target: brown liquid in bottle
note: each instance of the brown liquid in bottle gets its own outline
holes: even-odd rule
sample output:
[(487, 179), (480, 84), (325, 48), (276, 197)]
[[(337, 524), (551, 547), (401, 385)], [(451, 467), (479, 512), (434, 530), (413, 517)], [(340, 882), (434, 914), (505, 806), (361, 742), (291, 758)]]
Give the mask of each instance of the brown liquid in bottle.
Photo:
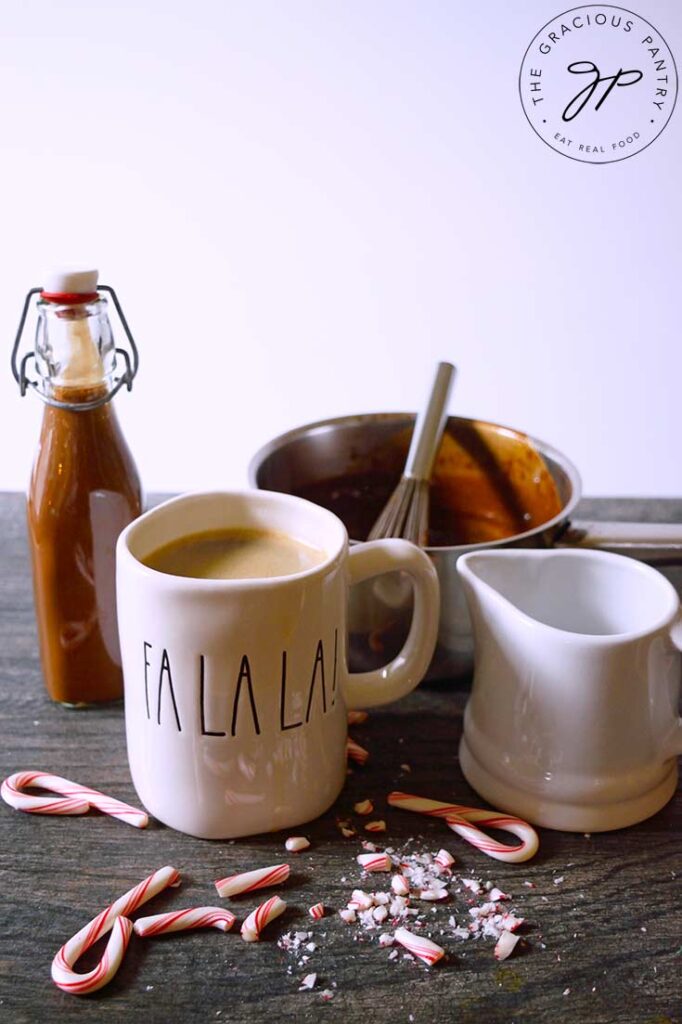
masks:
[[(115, 548), (119, 532), (142, 512), (140, 480), (111, 402), (79, 413), (47, 405), (29, 491), (28, 525), (33, 565), (33, 580), (43, 672), (51, 699), (67, 704), (84, 704), (117, 699), (124, 695), (116, 619), (115, 590)], [(80, 392), (68, 395), (69, 401), (89, 400)]]
[[(141, 488), (137, 470), (110, 400), (94, 408), (68, 409), (47, 404), (28, 494), (28, 529), (32, 560), (35, 603), (41, 658), (47, 691), (55, 701), (74, 706), (121, 699), (123, 686), (115, 604), (115, 546), (119, 534), (142, 510)], [(91, 339), (87, 318), (77, 309), (56, 314), (69, 321), (66, 355), (62, 351), (58, 374), (46, 388), (52, 399), (81, 407), (109, 393), (99, 347)]]

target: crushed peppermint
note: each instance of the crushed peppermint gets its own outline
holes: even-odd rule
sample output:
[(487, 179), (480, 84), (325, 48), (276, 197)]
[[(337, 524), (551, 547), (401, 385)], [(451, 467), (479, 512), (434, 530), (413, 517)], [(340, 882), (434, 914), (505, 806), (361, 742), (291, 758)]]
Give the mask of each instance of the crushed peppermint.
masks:
[(364, 799), (354, 804), (354, 811), (358, 814), (363, 816), (370, 815), (374, 809), (374, 805), (370, 799)]
[[(520, 938), (517, 933), (525, 919), (508, 908), (513, 896), (489, 881), (456, 875), (443, 852), (419, 852), (413, 847), (414, 840), (408, 840), (403, 849), (398, 850), (388, 847), (383, 851), (375, 849), (356, 858), (366, 873), (370, 864), (381, 862), (383, 870), (391, 872), (390, 880), (383, 881), (380, 877), (363, 874), (366, 888), (353, 888), (346, 906), (337, 911), (342, 920), (354, 928), (354, 941), (374, 941), (387, 951), (389, 960), (416, 960), (420, 954), (394, 948), (396, 933), (402, 929), (424, 941), (429, 950), (429, 935), (435, 927), (442, 938), (464, 942), (470, 940), (494, 940), (495, 958), (502, 961), (512, 954)], [(444, 918), (439, 905), (444, 902), (449, 910)], [(371, 888), (370, 879), (379, 883), (375, 891)]]

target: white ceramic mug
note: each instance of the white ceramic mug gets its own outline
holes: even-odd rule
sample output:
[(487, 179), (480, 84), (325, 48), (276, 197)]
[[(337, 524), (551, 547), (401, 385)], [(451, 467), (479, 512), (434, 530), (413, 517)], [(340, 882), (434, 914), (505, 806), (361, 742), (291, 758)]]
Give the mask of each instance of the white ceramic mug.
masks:
[[(379, 541), (349, 548), (345, 527), (335, 515), (307, 501), (280, 493), (255, 491), (238, 493), (197, 493), (175, 498), (141, 516), (120, 534), (117, 550), (117, 605), (125, 688), (125, 717), (130, 771), (141, 801), (154, 816), (174, 828), (203, 838), (229, 838), (298, 826), (324, 812), (340, 794), (346, 775), (347, 708), (370, 707), (391, 701), (410, 692), (425, 675), (437, 637), (439, 600), (437, 576), (426, 554), (403, 540)], [(151, 569), (140, 561), (162, 545), (192, 533), (234, 527), (277, 530), (323, 551), (323, 562), (306, 571), (273, 578), (219, 580), (177, 577)], [(348, 673), (346, 651), (348, 593), (350, 584), (396, 569), (407, 571), (414, 583), (415, 609), (410, 634), (400, 655), (380, 670), (359, 674)]]
[(469, 553), (457, 563), (472, 617), (475, 645), (475, 671), (471, 696), (466, 709), (460, 752), (461, 768), (472, 787), (491, 804), (540, 825), (567, 831), (603, 831), (631, 825), (655, 813), (671, 798), (677, 786), (677, 755), (682, 753), (682, 724), (679, 717), (681, 628), (678, 596), (670, 583), (653, 568), (623, 556), (593, 551), (504, 551)]

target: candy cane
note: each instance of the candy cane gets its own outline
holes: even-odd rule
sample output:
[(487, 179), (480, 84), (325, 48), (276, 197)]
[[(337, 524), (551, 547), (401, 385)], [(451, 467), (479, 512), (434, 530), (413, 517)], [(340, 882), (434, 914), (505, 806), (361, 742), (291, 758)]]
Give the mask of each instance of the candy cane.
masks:
[(244, 921), (241, 928), (242, 938), (248, 942), (254, 942), (259, 940), (260, 934), (266, 925), (283, 913), (287, 905), (279, 896), (273, 896), (254, 910)]
[(405, 896), (410, 892), (410, 885), (408, 880), (403, 874), (395, 874), (391, 880), (391, 889), (396, 895)]
[(216, 889), (221, 897), (228, 897), (279, 884), (287, 880), (290, 873), (290, 867), (287, 863), (241, 873), (232, 876), (228, 876), (215, 882)]
[(365, 816), (371, 814), (374, 810), (374, 806), (371, 800), (365, 799), (354, 804), (354, 810), (357, 814)]
[(208, 906), (192, 908), (140, 918), (134, 922), (134, 933), (141, 937), (149, 937), (168, 933), (207, 927), (211, 927), (227, 932), (233, 925), (236, 919), (234, 914), (226, 909)]
[(348, 736), (347, 740), (346, 749), (347, 757), (352, 760), (361, 765), (364, 765), (367, 761), (369, 757), (369, 752)]
[(369, 853), (357, 855), (356, 859), (358, 863), (365, 871), (370, 872), (390, 871), (392, 866), (391, 858), (385, 853)]
[(495, 960), (505, 960), (511, 955), (521, 936), (512, 933), (511, 931), (503, 931), (496, 944), (494, 951)]
[(445, 950), (440, 946), (423, 936), (417, 935), (404, 928), (398, 928), (394, 933), (394, 938), (411, 953), (430, 966), (437, 962), (444, 956)]
[[(521, 862), (530, 859), (537, 852), (539, 840), (536, 832), (529, 824), (521, 819), (497, 812), (446, 803), (399, 792), (391, 792), (388, 797), (388, 805), (431, 816), (443, 818), (448, 827), (486, 855), (502, 861), (513, 862)], [(474, 822), (489, 828), (510, 832), (520, 840), (520, 845), (512, 846), (501, 843), (484, 833)]]
[[(4, 780), (0, 789), (0, 794), (7, 804), (18, 810), (30, 813), (64, 815), (74, 815), (85, 814), (93, 807), (103, 813), (126, 822), (138, 828), (145, 828), (148, 824), (148, 817), (146, 813), (96, 790), (57, 776), (37, 771), (17, 772)], [(31, 787), (39, 787), (60, 795), (59, 797), (41, 796), (25, 793), (21, 790)]]
[(455, 858), (447, 851), (443, 849), (440, 849), (434, 858), (434, 862), (440, 867), (444, 869), (448, 869), (455, 863)]
[(310, 842), (306, 837), (298, 836), (286, 838), (285, 847), (288, 852), (299, 852), (310, 847)]
[[(166, 866), (153, 873), (105, 909), (64, 944), (53, 960), (51, 971), (53, 981), (61, 990), (80, 995), (95, 991), (108, 983), (118, 970), (132, 933), (133, 927), (127, 916), (164, 889), (179, 883), (179, 873), (174, 867)], [(83, 953), (93, 945), (100, 937), (112, 930), (103, 955), (98, 965), (88, 973), (80, 974), (73, 970), (74, 965)]]

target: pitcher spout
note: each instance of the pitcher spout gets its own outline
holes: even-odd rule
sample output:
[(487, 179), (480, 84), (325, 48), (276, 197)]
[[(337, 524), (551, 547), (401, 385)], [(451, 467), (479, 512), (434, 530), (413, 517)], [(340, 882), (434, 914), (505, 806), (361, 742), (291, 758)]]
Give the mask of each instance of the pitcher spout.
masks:
[(547, 559), (552, 557), (555, 552), (515, 550), (472, 552), (461, 557), (457, 565), (472, 614), (476, 618), (476, 611), (485, 608), (484, 621), (493, 613), (495, 619), (502, 617), (531, 619), (542, 622), (537, 605), (542, 603), (534, 596), (542, 591)]

